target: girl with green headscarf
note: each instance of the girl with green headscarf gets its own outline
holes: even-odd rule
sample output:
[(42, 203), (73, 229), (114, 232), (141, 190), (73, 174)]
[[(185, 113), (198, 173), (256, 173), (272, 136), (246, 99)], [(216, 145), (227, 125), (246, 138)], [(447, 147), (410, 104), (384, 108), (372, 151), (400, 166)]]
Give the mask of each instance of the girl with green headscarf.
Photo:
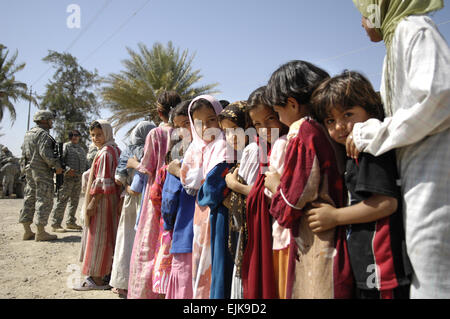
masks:
[(355, 159), (361, 151), (377, 156), (383, 154), (392, 149), (396, 150), (397, 160), (403, 197), (403, 209), (407, 250), (414, 270), (410, 294), (412, 298), (450, 298), (450, 231), (450, 206), (449, 195), (450, 149), (448, 145), (450, 138), (450, 51), (446, 41), (439, 32), (436, 25), (426, 14), (443, 8), (443, 0), (353, 0), (363, 17), (363, 25), (372, 41), (384, 41), (387, 52), (384, 63), (381, 90), (386, 116), (383, 122), (373, 119), (354, 125), (353, 132), (347, 139), (347, 154)]

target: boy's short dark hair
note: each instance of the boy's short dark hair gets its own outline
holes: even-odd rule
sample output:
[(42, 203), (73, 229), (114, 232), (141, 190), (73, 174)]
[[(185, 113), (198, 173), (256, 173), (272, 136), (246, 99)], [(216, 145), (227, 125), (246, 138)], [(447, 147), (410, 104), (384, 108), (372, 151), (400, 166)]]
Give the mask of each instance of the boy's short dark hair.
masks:
[(95, 121), (94, 121), (90, 124), (89, 131), (95, 130), (93, 129), (98, 128), (102, 130), (101, 124), (99, 122)]
[(162, 112), (164, 116), (168, 117), (169, 115), (170, 110), (180, 103), (182, 101), (180, 96), (177, 92), (173, 91), (163, 91), (158, 97), (156, 104), (158, 111)]
[(289, 97), (295, 98), (298, 103), (302, 105), (309, 105), (310, 98), (313, 92), (322, 81), (329, 78), (329, 74), (322, 69), (308, 62), (299, 60), (295, 60), (284, 64), (275, 71), (271, 76), (266, 88), (266, 97), (271, 105), (285, 106)]
[(323, 122), (329, 116), (331, 107), (339, 107), (346, 109), (356, 106), (363, 107), (370, 117), (382, 120), (384, 117), (384, 111), (380, 95), (374, 90), (372, 85), (366, 77), (360, 73), (346, 70), (343, 73), (327, 80), (320, 84), (318, 88), (314, 92), (311, 98), (311, 103), (314, 115), (319, 122)]
[(192, 100), (187, 100), (181, 102), (174, 108), (170, 111), (169, 116), (169, 122), (172, 126), (173, 124), (173, 119), (178, 116), (188, 116), (188, 109), (190, 104)]
[(247, 100), (247, 101), (246, 111), (248, 112), (253, 109), (260, 105), (265, 105), (269, 107), (271, 107), (270, 102), (267, 100), (266, 95), (266, 86), (261, 86), (250, 94)]

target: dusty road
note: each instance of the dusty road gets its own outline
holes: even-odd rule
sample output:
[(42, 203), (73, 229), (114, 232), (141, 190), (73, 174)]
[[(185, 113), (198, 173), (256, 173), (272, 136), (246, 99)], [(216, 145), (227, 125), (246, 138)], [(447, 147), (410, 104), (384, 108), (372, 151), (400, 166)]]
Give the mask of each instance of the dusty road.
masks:
[[(81, 232), (76, 231), (57, 234), (59, 240), (48, 242), (22, 241), (23, 230), (22, 225), (18, 224), (19, 212), (23, 204), (23, 199), (0, 199), (0, 299), (120, 299), (117, 295), (109, 291), (86, 291), (80, 292), (72, 290), (72, 286), (84, 278), (80, 271), (81, 264), (78, 260), (81, 240)], [(78, 222), (81, 205), (83, 199), (81, 197), (77, 215)], [(35, 232), (37, 227), (33, 224), (31, 229)], [(45, 229), (53, 234), (49, 225)]]

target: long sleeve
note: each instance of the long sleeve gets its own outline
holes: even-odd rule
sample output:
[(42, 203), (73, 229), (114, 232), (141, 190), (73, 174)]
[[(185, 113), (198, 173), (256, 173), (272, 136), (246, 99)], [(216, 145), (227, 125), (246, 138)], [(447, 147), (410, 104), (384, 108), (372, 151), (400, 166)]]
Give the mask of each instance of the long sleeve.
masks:
[(229, 170), (229, 165), (226, 163), (220, 163), (213, 168), (208, 174), (205, 180), (198, 193), (198, 202), (200, 206), (209, 206), (213, 211), (216, 207), (220, 206), (230, 190), (226, 187), (225, 177)]
[(173, 230), (173, 229), (177, 215), (178, 208), (180, 204), (180, 195), (182, 188), (181, 182), (174, 176), (169, 173), (167, 173), (166, 181), (163, 188), (162, 195), (161, 213), (164, 221), (164, 229), (167, 230)]
[(156, 164), (157, 156), (160, 152), (159, 140), (154, 138), (155, 129), (153, 130), (147, 135), (144, 150), (144, 155), (139, 164), (136, 170), (142, 173), (150, 175), (154, 173), (156, 169), (157, 165)]
[(339, 174), (334, 150), (323, 130), (318, 123), (312, 120), (305, 120), (300, 127), (298, 135), (290, 140), (285, 157), (284, 171), (281, 177), (281, 182), (276, 192), (273, 196), (270, 209), (270, 213), (278, 222), (282, 226), (286, 228), (291, 228), (296, 221), (302, 216), (304, 207), (313, 201), (318, 200), (332, 204), (338, 207), (342, 204), (342, 200), (343, 182)]
[(105, 150), (101, 150), (102, 154), (98, 157), (93, 167), (94, 171), (94, 179), (90, 191), (90, 195), (101, 194), (109, 194), (117, 192), (117, 187), (114, 180), (114, 174), (118, 159), (115, 159), (113, 154), (109, 151)]
[(55, 157), (54, 152), (55, 143), (49, 135), (41, 133), (38, 140), (38, 148), (39, 154), (41, 157), (46, 163), (50, 168), (61, 168), (61, 166), (59, 162), (59, 159)]
[[(395, 69), (394, 70), (394, 82), (392, 104), (392, 116), (386, 117), (383, 122), (373, 119), (354, 125), (353, 134), (356, 147), (361, 151), (367, 152), (375, 156), (383, 154), (390, 150), (414, 144), (428, 136), (447, 130), (450, 126), (450, 52), (446, 42), (428, 17), (410, 17), (398, 25), (392, 46)], [(384, 94), (384, 86), (381, 93)]]

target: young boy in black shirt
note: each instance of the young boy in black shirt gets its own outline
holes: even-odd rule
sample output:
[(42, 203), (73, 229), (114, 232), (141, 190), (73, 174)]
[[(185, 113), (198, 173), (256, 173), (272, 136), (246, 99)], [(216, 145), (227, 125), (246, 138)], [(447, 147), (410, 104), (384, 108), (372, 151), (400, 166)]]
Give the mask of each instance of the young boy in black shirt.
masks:
[[(377, 157), (362, 152), (357, 160), (347, 158), (345, 177), (345, 184), (349, 193), (349, 207), (337, 208), (327, 204), (317, 204), (307, 213), (309, 225), (314, 232), (321, 232), (340, 225), (347, 225), (347, 239), (350, 261), (356, 285), (356, 297), (364, 299), (409, 298), (409, 291), (411, 268), (406, 252), (401, 206), (400, 188), (397, 184), (398, 176), (394, 150)], [(373, 118), (382, 120), (384, 114), (380, 97), (374, 90), (369, 81), (362, 75), (356, 72), (346, 72), (323, 82), (315, 91), (311, 100), (317, 118), (326, 128), (331, 138), (338, 143), (345, 146), (347, 138), (351, 138), (353, 124)]]

